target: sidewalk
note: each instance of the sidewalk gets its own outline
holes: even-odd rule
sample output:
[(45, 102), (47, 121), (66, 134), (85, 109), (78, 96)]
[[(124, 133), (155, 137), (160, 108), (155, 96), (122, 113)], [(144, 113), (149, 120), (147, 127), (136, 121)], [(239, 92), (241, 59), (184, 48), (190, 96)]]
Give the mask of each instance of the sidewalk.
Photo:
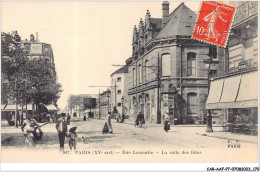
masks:
[[(244, 142), (248, 143), (257, 144), (258, 142), (258, 136), (246, 135), (239, 134), (235, 134), (230, 132), (224, 132), (222, 131), (222, 127), (219, 125), (213, 125), (213, 132), (210, 133), (206, 132), (206, 124), (199, 125), (195, 125), (194, 124), (190, 125), (171, 125), (172, 130), (174, 128), (180, 130), (178, 131), (187, 132), (191, 132), (198, 135), (207, 137), (211, 137), (228, 140), (239, 140), (240, 142)], [(147, 123), (143, 125), (143, 128), (158, 127), (163, 127), (163, 124), (155, 124)], [(123, 122), (126, 124), (130, 125), (134, 125), (134, 122), (130, 120), (127, 119)]]
[(237, 140), (241, 142), (251, 143), (254, 144), (258, 144), (258, 136), (247, 135), (241, 134), (237, 134), (229, 132), (224, 132), (221, 127), (214, 127), (213, 125), (213, 132), (206, 132), (206, 127), (202, 130), (196, 133), (197, 134), (202, 136), (211, 137), (222, 139), (231, 140)]

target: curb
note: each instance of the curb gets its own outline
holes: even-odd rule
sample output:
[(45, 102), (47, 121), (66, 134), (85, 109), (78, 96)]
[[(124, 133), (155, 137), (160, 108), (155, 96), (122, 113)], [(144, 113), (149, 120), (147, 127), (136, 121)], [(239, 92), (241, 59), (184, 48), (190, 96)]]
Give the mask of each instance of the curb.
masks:
[(228, 140), (236, 140), (234, 141), (238, 140), (242, 142), (254, 144), (258, 144), (258, 142), (243, 140), (245, 139), (240, 140), (242, 139), (236, 139), (225, 137), (217, 136), (207, 135), (206, 133), (202, 134), (198, 133), (194, 133), (201, 136), (204, 136), (216, 138)]

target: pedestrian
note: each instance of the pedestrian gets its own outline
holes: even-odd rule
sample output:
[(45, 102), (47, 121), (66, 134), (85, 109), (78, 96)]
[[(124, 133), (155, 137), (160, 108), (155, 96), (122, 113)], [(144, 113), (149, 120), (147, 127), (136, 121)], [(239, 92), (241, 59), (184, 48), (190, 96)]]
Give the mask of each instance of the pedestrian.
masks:
[(65, 113), (61, 113), (61, 117), (57, 120), (56, 127), (58, 134), (60, 146), (60, 151), (64, 150), (64, 145), (65, 137), (67, 133), (67, 121), (65, 117), (66, 115)]
[(77, 139), (77, 135), (76, 131), (77, 127), (73, 127), (69, 130), (69, 134), (67, 136), (69, 139), (69, 146), (71, 151), (74, 146), (74, 152), (76, 149)]
[(135, 126), (139, 126), (137, 127), (141, 128), (143, 123), (142, 120), (143, 122), (143, 117), (142, 112), (138, 112), (140, 113), (137, 115), (137, 117), (135, 121)]
[(70, 121), (71, 117), (68, 112), (67, 117), (67, 125), (70, 125)]
[(170, 122), (168, 112), (165, 116), (165, 117), (164, 129), (167, 133), (169, 129), (170, 131)]
[(109, 133), (111, 133), (112, 135), (113, 131), (111, 121), (111, 113), (109, 112), (107, 116), (107, 123), (109, 131)]
[(25, 137), (25, 146), (28, 147), (35, 147), (36, 139), (34, 136), (35, 132), (36, 134), (36, 129), (38, 129), (42, 134), (41, 128), (35, 119), (32, 119), (32, 117), (29, 113), (27, 116), (27, 118), (22, 125), (21, 129)]
[(83, 121), (86, 121), (86, 115), (84, 113)]
[(109, 130), (107, 122), (106, 121), (102, 131), (102, 134), (108, 134), (109, 132)]

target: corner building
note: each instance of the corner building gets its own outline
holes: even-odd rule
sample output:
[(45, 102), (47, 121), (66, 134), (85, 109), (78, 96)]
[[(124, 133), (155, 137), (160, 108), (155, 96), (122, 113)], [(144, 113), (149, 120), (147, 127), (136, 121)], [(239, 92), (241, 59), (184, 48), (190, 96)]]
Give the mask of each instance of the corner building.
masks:
[(182, 2), (170, 15), (169, 12), (169, 3), (164, 1), (162, 4), (162, 18), (152, 18), (148, 9), (144, 20), (140, 20), (138, 28), (135, 26), (133, 31), (132, 56), (125, 61), (129, 67), (128, 72), (128, 91), (129, 99), (128, 106), (130, 119), (135, 120), (139, 111), (143, 112), (145, 116), (145, 121), (149, 123), (163, 123), (166, 114), (168, 113), (172, 124), (183, 124), (204, 123), (206, 116), (205, 104), (208, 94), (208, 89), (207, 68), (202, 60), (211, 56), (219, 63), (210, 67), (211, 72), (225, 71), (224, 62), (226, 58), (225, 50), (190, 38), (192, 34), (197, 15)]

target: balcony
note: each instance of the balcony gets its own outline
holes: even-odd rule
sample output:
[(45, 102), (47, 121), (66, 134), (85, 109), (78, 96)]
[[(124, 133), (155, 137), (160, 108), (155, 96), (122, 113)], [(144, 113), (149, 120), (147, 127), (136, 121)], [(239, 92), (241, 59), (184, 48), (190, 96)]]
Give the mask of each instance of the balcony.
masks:
[(258, 1), (248, 1), (237, 7), (233, 22), (233, 27), (234, 27), (241, 22), (243, 22), (247, 20), (253, 18), (251, 17), (257, 16), (258, 10)]

